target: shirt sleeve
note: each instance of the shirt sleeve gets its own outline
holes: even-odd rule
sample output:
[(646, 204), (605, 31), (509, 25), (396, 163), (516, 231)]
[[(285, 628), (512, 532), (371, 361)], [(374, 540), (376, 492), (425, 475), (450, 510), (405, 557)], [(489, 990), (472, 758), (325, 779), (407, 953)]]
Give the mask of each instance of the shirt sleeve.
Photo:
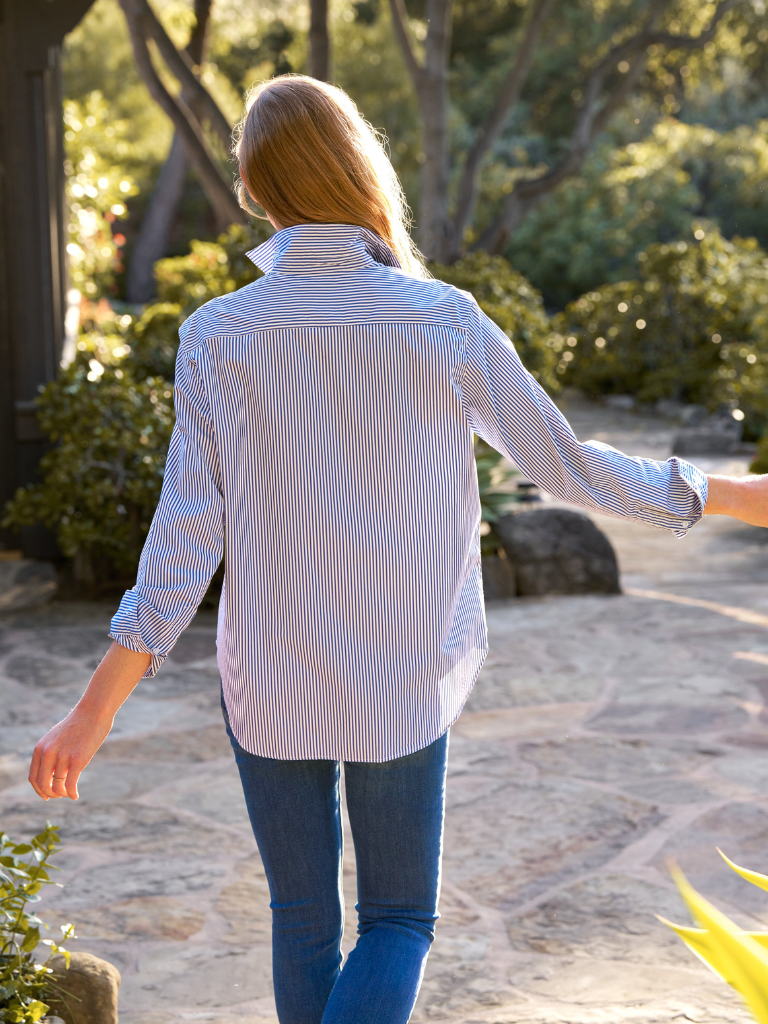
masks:
[(558, 499), (609, 516), (634, 519), (653, 527), (671, 530), (680, 538), (702, 517), (707, 498), (707, 477), (693, 465), (674, 457), (662, 462), (629, 456), (599, 441), (579, 442), (561, 412), (523, 366), (510, 340), (473, 302), (473, 311), (465, 337), (465, 349), (460, 384), (465, 415), (473, 431), (517, 466), (525, 476)]
[(152, 661), (144, 677), (154, 676), (185, 628), (192, 620), (223, 555), (224, 545), (224, 508), (222, 480), (213, 421), (198, 362), (198, 351), (178, 353), (174, 394), (176, 419), (169, 447), (160, 499), (140, 558), (136, 585), (125, 594), (111, 624), (110, 636), (123, 646), (135, 651), (152, 655)]

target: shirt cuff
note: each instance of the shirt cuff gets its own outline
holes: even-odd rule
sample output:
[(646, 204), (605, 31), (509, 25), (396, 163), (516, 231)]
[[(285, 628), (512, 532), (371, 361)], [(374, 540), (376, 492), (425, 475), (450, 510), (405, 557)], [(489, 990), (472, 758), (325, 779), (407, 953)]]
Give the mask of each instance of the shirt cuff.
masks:
[(690, 515), (685, 515), (679, 528), (673, 531), (678, 538), (684, 538), (689, 530), (698, 523), (703, 516), (708, 496), (708, 482), (706, 474), (690, 463), (672, 456), (667, 462), (671, 466), (672, 480), (672, 492), (677, 493), (683, 488), (687, 498), (682, 503), (690, 508)]
[(139, 653), (149, 654), (153, 657), (150, 665), (142, 678), (152, 678), (157, 672), (174, 646), (176, 636), (169, 636), (168, 623), (161, 619), (150, 605), (141, 598), (137, 588), (133, 588), (125, 593), (117, 612), (112, 619), (109, 636), (122, 646)]
[(136, 636), (112, 630), (108, 635), (113, 639), (121, 646), (138, 653), (151, 654), (152, 658), (151, 663), (142, 678), (153, 678), (168, 655), (160, 653), (158, 648), (149, 649), (140, 636)]

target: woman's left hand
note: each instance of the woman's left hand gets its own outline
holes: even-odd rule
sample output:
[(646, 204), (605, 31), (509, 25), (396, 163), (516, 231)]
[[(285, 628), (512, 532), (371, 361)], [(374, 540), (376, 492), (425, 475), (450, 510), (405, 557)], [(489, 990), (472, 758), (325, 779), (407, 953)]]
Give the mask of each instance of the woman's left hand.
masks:
[(708, 476), (708, 498), (704, 512), (705, 515), (724, 514), (754, 525), (768, 527), (768, 474), (742, 477)]

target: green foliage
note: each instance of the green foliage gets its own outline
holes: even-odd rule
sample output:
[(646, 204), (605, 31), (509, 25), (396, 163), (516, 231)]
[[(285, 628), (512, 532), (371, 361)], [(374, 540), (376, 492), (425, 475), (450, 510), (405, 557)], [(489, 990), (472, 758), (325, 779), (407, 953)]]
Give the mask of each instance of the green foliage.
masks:
[(755, 457), (749, 467), (749, 472), (757, 474), (764, 474), (768, 473), (768, 432), (761, 440), (758, 445)]
[(174, 422), (172, 392), (179, 327), (188, 314), (208, 300), (239, 288), (262, 275), (244, 254), (269, 235), (259, 222), (252, 228), (234, 227), (216, 242), (194, 243), (189, 256), (164, 260), (157, 265), (158, 290), (164, 301), (148, 306), (139, 318), (114, 313), (106, 302), (83, 308), (83, 328), (73, 362), (42, 390), (37, 400), (41, 428), (54, 444), (41, 460), (42, 482), (19, 489), (7, 507), (3, 524), (11, 528), (41, 522), (54, 531), (63, 554), (74, 558), (76, 580), (85, 584), (133, 575), (160, 493), (167, 450)]
[(501, 542), (493, 530), (492, 524), (508, 509), (509, 505), (519, 502), (518, 494), (505, 489), (507, 482), (519, 473), (516, 469), (504, 465), (502, 455), (480, 437), (474, 434), (474, 449), (481, 509), (481, 556), (496, 555)]
[(768, 418), (768, 258), (753, 239), (727, 241), (716, 231), (696, 226), (697, 241), (652, 245), (638, 255), (639, 279), (608, 285), (582, 296), (553, 320), (560, 361), (557, 370), (564, 382), (581, 388), (589, 395), (632, 394), (643, 403), (665, 398), (701, 404), (713, 411), (720, 407), (743, 410), (750, 433), (760, 433)]
[(545, 313), (539, 292), (501, 256), (490, 256), (481, 250), (468, 255), (451, 266), (431, 265), (430, 269), (434, 276), (472, 294), (480, 307), (509, 337), (525, 366), (543, 387), (556, 392), (560, 386), (555, 370), (558, 358), (554, 347), (556, 343), (551, 334), (549, 319)]
[(233, 225), (227, 233), (220, 235), (216, 242), (192, 241), (189, 255), (160, 260), (155, 266), (158, 297), (164, 302), (178, 304), (185, 317), (210, 299), (239, 289), (262, 276), (261, 271), (247, 258), (246, 253), (266, 240), (272, 233), (272, 227), (266, 222), (256, 220), (247, 226)]
[(126, 120), (114, 120), (101, 92), (94, 91), (81, 104), (71, 99), (64, 102), (65, 182), (65, 192), (69, 214), (67, 251), (70, 267), (70, 278), (74, 286), (91, 298), (100, 297), (115, 289), (115, 273), (122, 271), (120, 241), (123, 245), (126, 239), (118, 233), (114, 237), (110, 226), (115, 220), (127, 217), (127, 198), (138, 193), (133, 178), (126, 170), (121, 145), (128, 151)]
[(768, 196), (763, 186), (768, 173), (768, 121), (759, 122), (753, 127), (742, 126), (722, 134), (701, 125), (687, 125), (668, 117), (657, 124), (647, 137), (616, 148), (609, 140), (595, 150), (584, 166), (581, 175), (567, 181), (528, 216), (515, 234), (505, 254), (515, 266), (543, 291), (547, 301), (559, 306), (605, 283), (627, 279), (634, 271), (636, 252), (655, 242), (686, 237), (695, 218), (707, 217), (728, 236), (747, 231), (768, 248)]
[[(51, 949), (44, 963), (35, 962), (34, 952), (41, 941), (39, 929), (49, 927), (27, 907), (41, 899), (39, 893), (43, 884), (52, 884), (48, 871), (54, 866), (48, 860), (60, 848), (58, 828), (48, 823), (46, 829), (27, 843), (17, 843), (4, 833), (0, 832), (0, 1023), (5, 1024), (36, 1024), (50, 1008), (45, 1002), (51, 970), (47, 965), (54, 953), (62, 953), (69, 968), (70, 954), (64, 947), (51, 940), (41, 940)], [(75, 937), (73, 924), (62, 925), (63, 941)]]
[[(107, 326), (80, 336), (74, 361), (43, 389), (37, 399), (39, 425), (54, 444), (41, 460), (42, 483), (20, 488), (7, 507), (4, 525), (12, 527), (41, 522), (56, 532), (59, 545), (66, 556), (76, 557), (76, 575), (82, 583), (93, 582), (94, 567), (104, 560), (129, 577), (135, 569), (161, 489), (164, 464), (173, 424), (172, 385), (160, 376), (148, 376), (146, 367), (132, 360), (130, 337), (115, 320), (111, 333), (101, 333)], [(163, 363), (163, 350), (156, 360)]]

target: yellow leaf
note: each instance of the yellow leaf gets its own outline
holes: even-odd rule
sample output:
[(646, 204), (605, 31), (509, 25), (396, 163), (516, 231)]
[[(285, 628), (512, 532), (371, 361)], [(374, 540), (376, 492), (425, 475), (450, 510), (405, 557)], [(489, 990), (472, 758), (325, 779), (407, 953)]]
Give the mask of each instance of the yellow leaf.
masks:
[(734, 923), (702, 897), (689, 883), (677, 865), (671, 860), (670, 871), (692, 915), (703, 927), (705, 935), (696, 934), (698, 930), (689, 929), (685, 935), (678, 932), (689, 947), (713, 970), (739, 992), (760, 1024), (768, 1024), (768, 949), (748, 933), (741, 930)]
[(718, 852), (728, 865), (737, 873), (750, 882), (767, 891), (768, 891), (768, 876), (738, 866), (734, 863), (717, 847)]

